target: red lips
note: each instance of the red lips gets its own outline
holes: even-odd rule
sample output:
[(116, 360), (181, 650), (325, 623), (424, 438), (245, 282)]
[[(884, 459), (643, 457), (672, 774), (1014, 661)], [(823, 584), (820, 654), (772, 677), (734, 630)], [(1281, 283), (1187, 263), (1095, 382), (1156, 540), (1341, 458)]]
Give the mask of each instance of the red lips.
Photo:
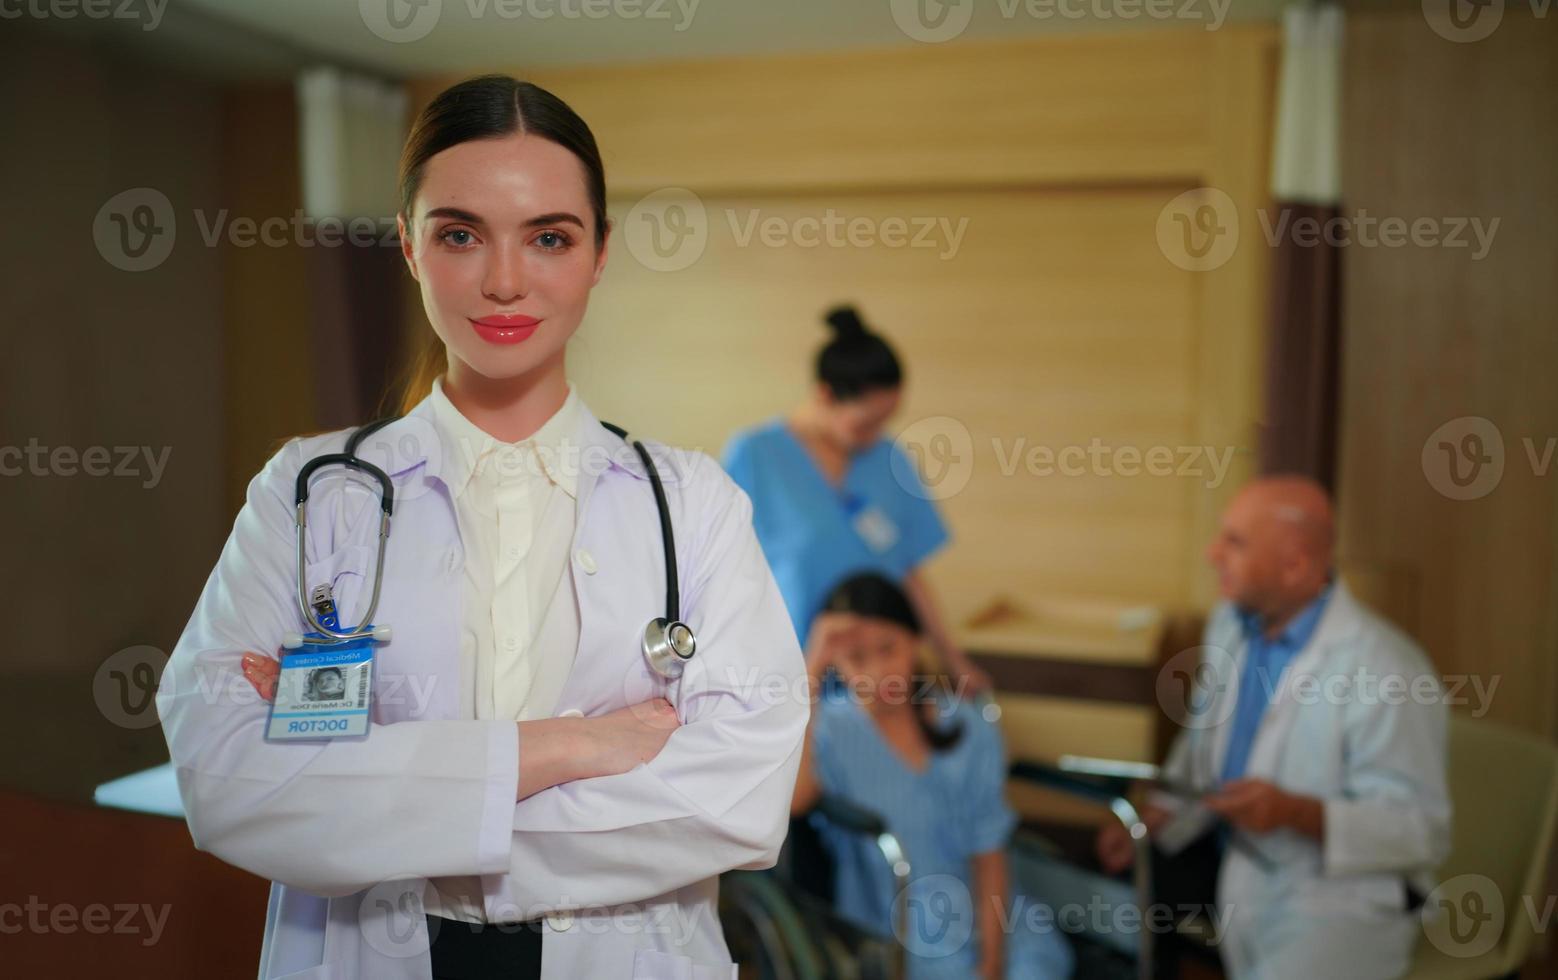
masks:
[(478, 335), (490, 343), (505, 345), (519, 343), (529, 338), (536, 330), (542, 321), (534, 317), (518, 314), (497, 314), (469, 320)]

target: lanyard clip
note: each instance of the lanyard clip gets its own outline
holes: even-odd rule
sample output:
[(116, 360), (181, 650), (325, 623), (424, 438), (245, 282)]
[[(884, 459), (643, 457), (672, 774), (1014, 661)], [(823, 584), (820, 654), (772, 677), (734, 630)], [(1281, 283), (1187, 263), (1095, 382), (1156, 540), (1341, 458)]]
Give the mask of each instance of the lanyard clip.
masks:
[(310, 597), (311, 604), (321, 623), (334, 631), (339, 629), (339, 619), (331, 585), (327, 583), (315, 587), (312, 591)]

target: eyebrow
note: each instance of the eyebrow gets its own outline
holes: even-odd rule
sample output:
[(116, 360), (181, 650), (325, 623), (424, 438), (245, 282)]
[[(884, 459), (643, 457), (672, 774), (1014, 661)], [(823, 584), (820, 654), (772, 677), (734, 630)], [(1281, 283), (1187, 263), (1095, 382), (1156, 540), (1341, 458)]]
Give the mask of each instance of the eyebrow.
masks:
[[(471, 212), (456, 207), (438, 207), (427, 210), (424, 215), (424, 219), (447, 218), (477, 225), (485, 224), (482, 218)], [(521, 224), (525, 227), (535, 227), (552, 224), (565, 223), (572, 223), (578, 226), (581, 230), (585, 227), (583, 221), (575, 214), (568, 212), (550, 212), (529, 218)]]

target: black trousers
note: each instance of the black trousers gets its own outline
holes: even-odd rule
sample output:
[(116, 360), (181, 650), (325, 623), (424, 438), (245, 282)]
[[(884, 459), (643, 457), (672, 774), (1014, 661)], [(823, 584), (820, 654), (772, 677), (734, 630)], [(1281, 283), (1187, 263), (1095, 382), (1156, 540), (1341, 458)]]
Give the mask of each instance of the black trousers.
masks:
[(427, 924), (431, 941), (432, 977), (436, 980), (539, 980), (541, 973), (543, 924), (541, 919), (520, 923), (487, 924), (471, 923), (428, 915)]
[[(1196, 906), (1204, 909), (1216, 901), (1216, 883), (1222, 860), (1222, 847), (1217, 830), (1213, 829), (1175, 855), (1167, 856), (1152, 847), (1153, 903), (1174, 909), (1176, 922), (1183, 906)], [(1216, 955), (1170, 932), (1153, 934), (1154, 975), (1161, 980), (1171, 980), (1178, 977), (1182, 960), (1186, 957), (1215, 959)]]

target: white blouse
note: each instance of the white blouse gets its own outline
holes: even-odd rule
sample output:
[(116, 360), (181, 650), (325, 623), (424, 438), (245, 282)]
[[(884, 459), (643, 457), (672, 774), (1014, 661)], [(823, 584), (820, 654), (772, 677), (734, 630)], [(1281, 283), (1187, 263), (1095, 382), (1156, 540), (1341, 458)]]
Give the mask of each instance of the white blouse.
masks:
[[(462, 415), (445, 395), (441, 377), (433, 383), (434, 423), (442, 445), (441, 474), (453, 497), (465, 559), (465, 585), (460, 660), (462, 714), (467, 720), (550, 718), (575, 656), (579, 638), (579, 613), (565, 570), (575, 519), (578, 468), (567, 464), (580, 455), (570, 444), (578, 428), (578, 397), (571, 385), (563, 405), (531, 437), (515, 443), (501, 443)], [(485, 921), (480, 878), (434, 878), (423, 902), (428, 913), (469, 922)]]

